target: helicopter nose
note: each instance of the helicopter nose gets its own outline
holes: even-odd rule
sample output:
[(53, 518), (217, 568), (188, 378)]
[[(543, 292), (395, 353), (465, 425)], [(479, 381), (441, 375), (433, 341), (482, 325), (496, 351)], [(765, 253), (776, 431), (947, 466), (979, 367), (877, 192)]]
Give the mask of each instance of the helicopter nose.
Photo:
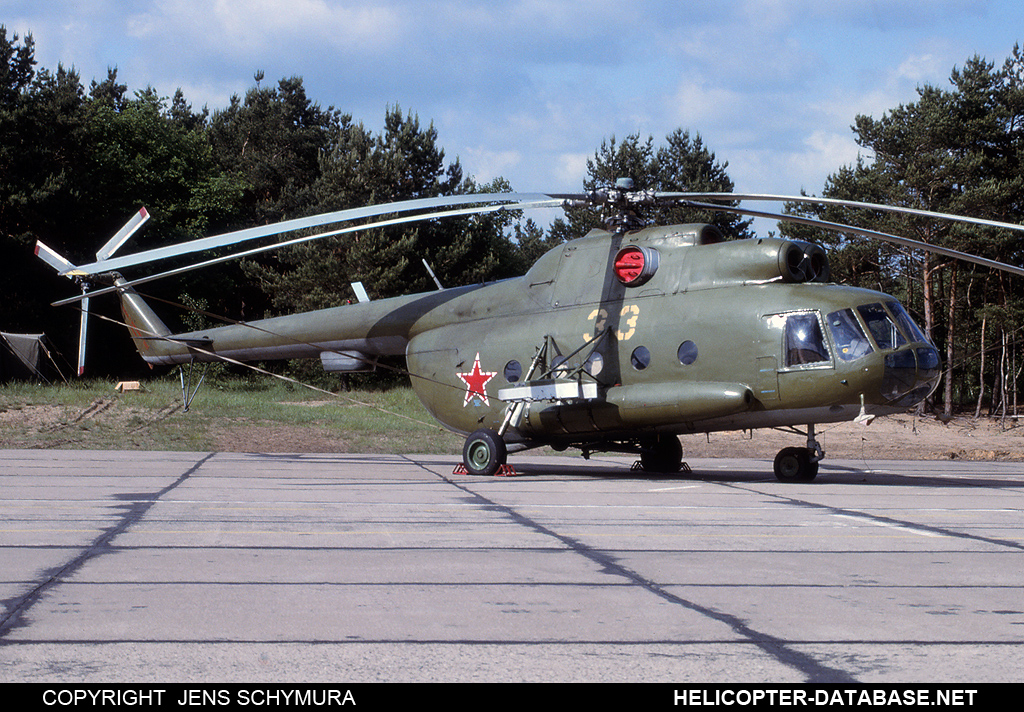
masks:
[(934, 391), (938, 384), (940, 376), (940, 360), (938, 352), (933, 346), (908, 345), (886, 356), (881, 394), (890, 404), (900, 407), (910, 407), (924, 400)]

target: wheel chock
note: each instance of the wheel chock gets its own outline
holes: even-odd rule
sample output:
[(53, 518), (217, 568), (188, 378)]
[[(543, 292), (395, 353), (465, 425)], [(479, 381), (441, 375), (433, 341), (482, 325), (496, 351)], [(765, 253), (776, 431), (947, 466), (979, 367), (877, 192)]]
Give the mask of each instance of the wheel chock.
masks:
[[(518, 473), (513, 466), (506, 464), (500, 466), (494, 476), (499, 477), (505, 477), (518, 476)], [(452, 474), (455, 475), (464, 475), (469, 474), (463, 463), (459, 463), (454, 467)]]

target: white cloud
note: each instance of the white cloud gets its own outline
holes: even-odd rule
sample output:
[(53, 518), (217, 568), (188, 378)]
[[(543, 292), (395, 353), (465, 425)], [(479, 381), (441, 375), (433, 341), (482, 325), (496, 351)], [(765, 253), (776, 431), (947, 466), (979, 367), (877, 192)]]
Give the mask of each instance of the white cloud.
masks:
[(908, 57), (900, 64), (892, 75), (894, 79), (910, 81), (918, 84), (933, 83), (935, 76), (949, 75), (950, 65), (945, 57), (941, 58), (933, 52), (921, 55), (912, 55)]
[(587, 161), (593, 157), (593, 151), (585, 153), (563, 153), (556, 156), (551, 171), (554, 185), (560, 190), (576, 191), (582, 188), (583, 180), (586, 176)]
[(472, 166), (472, 174), (478, 182), (488, 182), (499, 177), (507, 177), (512, 174), (522, 161), (522, 152), (515, 150), (505, 150), (497, 151), (482, 147), (475, 147), (467, 150), (459, 156), (461, 164)]
[(671, 122), (684, 127), (699, 127), (717, 124), (734, 117), (740, 112), (744, 112), (743, 99), (735, 90), (705, 82), (698, 82), (685, 77), (679, 84), (667, 102), (667, 113)]
[(162, 42), (183, 40), (194, 49), (251, 57), (257, 54), (302, 51), (314, 57), (326, 48), (347, 53), (385, 47), (401, 36), (404, 23), (400, 15), (386, 4), (338, 2), (322, 0), (181, 0), (162, 0), (152, 4), (147, 10), (129, 16), (129, 27), (136, 37)]
[[(823, 130), (814, 132), (806, 139), (804, 152), (792, 155), (791, 162), (795, 174), (803, 177), (799, 187), (809, 190), (820, 190), (823, 185), (822, 177), (835, 172), (842, 166), (851, 165), (856, 162), (860, 150), (854, 139), (852, 132), (836, 133)], [(819, 181), (818, 185), (810, 185), (806, 182), (815, 179)]]

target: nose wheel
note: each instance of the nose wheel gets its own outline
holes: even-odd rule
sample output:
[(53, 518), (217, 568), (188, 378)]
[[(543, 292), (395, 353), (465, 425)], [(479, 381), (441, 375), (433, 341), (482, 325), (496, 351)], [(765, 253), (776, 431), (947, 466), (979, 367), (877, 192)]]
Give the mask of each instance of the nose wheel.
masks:
[(818, 472), (818, 461), (812, 461), (813, 451), (807, 448), (793, 447), (786, 447), (777, 454), (774, 463), (774, 474), (779, 481), (788, 482), (806, 482), (814, 480)]
[(774, 461), (774, 474), (779, 481), (788, 482), (806, 482), (813, 481), (818, 474), (819, 464), (825, 453), (815, 438), (814, 425), (809, 425), (807, 435), (807, 447), (788, 447), (781, 450), (777, 455)]

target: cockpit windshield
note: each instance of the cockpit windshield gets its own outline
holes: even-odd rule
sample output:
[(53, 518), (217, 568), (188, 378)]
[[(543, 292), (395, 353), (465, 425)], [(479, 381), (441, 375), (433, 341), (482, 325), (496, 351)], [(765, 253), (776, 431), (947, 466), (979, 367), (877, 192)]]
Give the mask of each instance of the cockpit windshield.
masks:
[(844, 361), (852, 361), (873, 352), (875, 348), (863, 329), (865, 325), (878, 349), (883, 351), (894, 350), (910, 342), (931, 344), (901, 304), (895, 301), (884, 302), (859, 306), (855, 309), (845, 309), (829, 313), (826, 321), (836, 348), (837, 357)]
[(867, 326), (875, 342), (880, 350), (890, 350), (898, 348), (910, 342), (931, 343), (906, 311), (902, 305), (895, 301), (888, 301), (884, 305), (877, 303), (859, 306), (857, 310)]
[(885, 303), (889, 310), (895, 317), (900, 327), (910, 340), (914, 342), (921, 342), (931, 344), (929, 340), (900, 303), (893, 301)]
[(875, 342), (880, 350), (891, 350), (899, 347), (907, 343), (907, 339), (901, 332), (893, 319), (880, 303), (859, 306), (857, 310), (867, 326)]

